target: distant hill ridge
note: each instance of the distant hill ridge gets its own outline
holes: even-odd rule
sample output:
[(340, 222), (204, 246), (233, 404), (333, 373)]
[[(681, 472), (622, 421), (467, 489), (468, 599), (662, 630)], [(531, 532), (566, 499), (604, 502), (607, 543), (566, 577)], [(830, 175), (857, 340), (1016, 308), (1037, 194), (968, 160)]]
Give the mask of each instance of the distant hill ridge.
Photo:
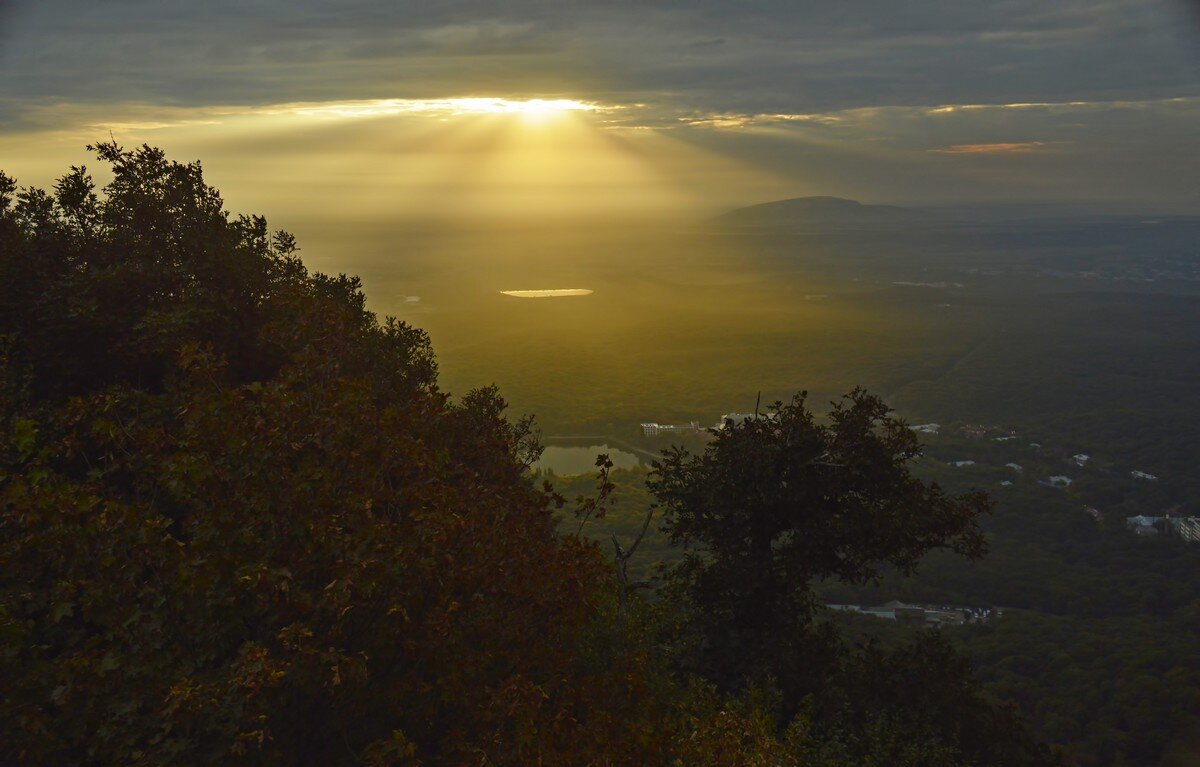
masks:
[(769, 202), (737, 209), (716, 217), (715, 222), (728, 226), (781, 227), (801, 225), (827, 225), (900, 224), (929, 222), (936, 219), (930, 214), (923, 211), (895, 206), (863, 204), (858, 201), (830, 196), (810, 196)]

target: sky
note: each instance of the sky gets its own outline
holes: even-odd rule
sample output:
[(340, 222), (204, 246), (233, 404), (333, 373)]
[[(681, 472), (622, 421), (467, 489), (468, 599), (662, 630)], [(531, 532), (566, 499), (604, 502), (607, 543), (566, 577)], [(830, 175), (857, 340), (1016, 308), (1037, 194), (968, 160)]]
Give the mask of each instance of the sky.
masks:
[(110, 136), (127, 145), (148, 142), (181, 160), (202, 159), (209, 178), (236, 207), (295, 216), (434, 218), (627, 214), (698, 215), (773, 199), (819, 193), (896, 204), (1031, 203), (1081, 204), (1106, 209), (1200, 214), (1200, 13), (1193, 0), (896, 0), (739, 2), (410, 1), (218, 0), (0, 0), (0, 168), (24, 183), (47, 185), (69, 165), (88, 161), (85, 144)]

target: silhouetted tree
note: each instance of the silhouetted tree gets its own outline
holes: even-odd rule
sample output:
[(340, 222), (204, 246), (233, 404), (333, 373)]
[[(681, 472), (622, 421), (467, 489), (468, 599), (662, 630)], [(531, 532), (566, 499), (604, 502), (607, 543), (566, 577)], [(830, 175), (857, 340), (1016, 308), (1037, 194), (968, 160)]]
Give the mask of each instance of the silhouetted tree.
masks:
[(787, 405), (777, 403), (768, 414), (726, 425), (700, 456), (673, 448), (656, 464), (648, 485), (664, 509), (666, 532), (693, 551), (671, 573), (675, 593), (688, 602), (693, 667), (727, 689), (773, 676), (793, 700), (811, 689), (825, 665), (818, 656), (826, 640), (810, 629), (815, 606), (812, 581), (831, 577), (856, 583), (873, 579), (884, 564), (910, 572), (927, 550), (944, 546), (972, 558), (982, 555), (984, 544), (975, 520), (990, 507), (982, 492), (953, 497), (911, 475), (908, 464), (921, 450), (915, 435), (879, 399), (859, 389), (834, 405), (827, 424), (816, 421), (800, 393)]
[(229, 216), (217, 191), (204, 182), (200, 164), (169, 162), (161, 150), (145, 146), (128, 151), (110, 142), (91, 147), (112, 169), (113, 179), (100, 196), (85, 168), (75, 167), (57, 183), (52, 194), (33, 188), (20, 191), (9, 177), (0, 178), (0, 334), (9, 337), (11, 358), (29, 373), (29, 393), (38, 401), (91, 392), (119, 382), (150, 390), (160, 389), (184, 342), (208, 343), (225, 361), (224, 373), (234, 381), (260, 380), (273, 374), (292, 354), (325, 330), (316, 322), (297, 323), (314, 312), (301, 310), (323, 304), (356, 337), (351, 362), (360, 366), (379, 354), (403, 353), (408, 362), (400, 369), (411, 385), (428, 388), (434, 381), (433, 357), (425, 333), (392, 321), (380, 327), (365, 305), (357, 278), (309, 274), (297, 256), (294, 237), (284, 232), (270, 233), (262, 216)]

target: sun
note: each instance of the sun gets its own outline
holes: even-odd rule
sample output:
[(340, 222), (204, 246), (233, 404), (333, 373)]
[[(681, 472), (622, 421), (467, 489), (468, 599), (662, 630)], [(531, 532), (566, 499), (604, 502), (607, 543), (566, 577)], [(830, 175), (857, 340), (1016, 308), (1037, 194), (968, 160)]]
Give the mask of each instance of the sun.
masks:
[(585, 102), (567, 99), (546, 99), (536, 98), (523, 100), (489, 97), (487, 98), (452, 98), (443, 100), (446, 106), (461, 113), (515, 113), (533, 115), (540, 115), (571, 111), (594, 111), (598, 109), (597, 105)]
[(504, 114), (517, 115), (534, 121), (538, 121), (572, 112), (593, 112), (599, 109), (598, 105), (570, 99), (545, 99), (537, 98), (527, 99), (483, 98), (454, 98), (446, 100), (446, 107), (458, 114)]
[(512, 115), (538, 120), (578, 112), (596, 112), (614, 109), (594, 103), (564, 98), (552, 99), (535, 98), (515, 99), (496, 97), (454, 97), (430, 99), (385, 99), (309, 104), (285, 105), (272, 111), (291, 112), (305, 116), (338, 118), (355, 117), (371, 117), (403, 114), (448, 117), (479, 115)]
[(566, 99), (545, 100), (541, 99), (532, 99), (523, 101), (512, 102), (520, 113), (528, 115), (544, 115), (562, 112), (575, 111), (594, 111), (598, 108), (594, 105), (578, 101)]

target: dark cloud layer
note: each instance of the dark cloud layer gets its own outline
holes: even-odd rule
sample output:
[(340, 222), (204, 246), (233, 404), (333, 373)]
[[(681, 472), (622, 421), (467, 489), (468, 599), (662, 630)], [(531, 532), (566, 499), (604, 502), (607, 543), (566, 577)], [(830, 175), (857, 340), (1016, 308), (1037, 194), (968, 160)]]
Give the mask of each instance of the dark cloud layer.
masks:
[(32, 101), (136, 101), (185, 105), (270, 103), (351, 98), (428, 97), (475, 93), (562, 94), (611, 102), (658, 100), (704, 111), (809, 112), (865, 106), (1164, 98), (1200, 94), (1200, 38), (1188, 0), (1006, 0), (984, 3), (956, 0), (836, 2), (804, 0), (772, 2), (425, 2), (256, 0), (185, 2), (173, 0), (6, 2), (0, 37), (0, 92), (10, 116)]

